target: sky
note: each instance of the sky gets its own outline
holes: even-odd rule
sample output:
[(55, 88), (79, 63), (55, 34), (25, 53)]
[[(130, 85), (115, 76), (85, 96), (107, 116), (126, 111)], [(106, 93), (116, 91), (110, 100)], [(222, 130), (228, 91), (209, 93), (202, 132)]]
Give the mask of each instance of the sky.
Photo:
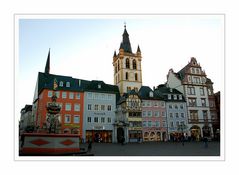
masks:
[(214, 83), (214, 92), (220, 91), (224, 86), (224, 15), (120, 15), (100, 15), (96, 16), (92, 15), (66, 16), (35, 16), (19, 16), (16, 22), (16, 71), (16, 110), (20, 117), (20, 110), (27, 104), (32, 104), (38, 72), (44, 72), (46, 62), (49, 49), (51, 57), (50, 64), (50, 73), (60, 75), (71, 76), (75, 78), (89, 80), (101, 80), (109, 84), (113, 84), (113, 65), (112, 65), (114, 50), (118, 54), (125, 23), (129, 36), (133, 53), (136, 52), (138, 44), (140, 46), (142, 57), (142, 71), (143, 85), (152, 87), (166, 82), (166, 78), (168, 71), (172, 68), (176, 73), (180, 70), (189, 62), (191, 57), (195, 57), (207, 75)]

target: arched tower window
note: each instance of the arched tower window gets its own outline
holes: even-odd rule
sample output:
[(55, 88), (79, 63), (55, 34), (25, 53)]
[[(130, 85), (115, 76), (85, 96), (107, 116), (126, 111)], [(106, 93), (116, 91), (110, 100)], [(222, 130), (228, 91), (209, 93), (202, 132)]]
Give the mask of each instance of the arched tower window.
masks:
[(118, 72), (120, 68), (119, 60), (118, 61)]
[(127, 57), (126, 62), (126, 68), (128, 68), (129, 70), (130, 66), (129, 59)]
[(126, 80), (128, 80), (128, 72), (126, 72)]
[(135, 81), (139, 80), (138, 79), (138, 76), (136, 72), (135, 74)]
[(133, 69), (137, 69), (136, 62), (136, 60), (133, 60)]
[(115, 66), (115, 73), (117, 73), (117, 63)]

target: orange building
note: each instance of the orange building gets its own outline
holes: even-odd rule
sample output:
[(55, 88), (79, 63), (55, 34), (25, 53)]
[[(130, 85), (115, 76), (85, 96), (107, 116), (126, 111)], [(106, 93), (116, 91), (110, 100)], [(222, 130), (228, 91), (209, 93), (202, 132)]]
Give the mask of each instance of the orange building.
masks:
[(61, 106), (61, 110), (58, 116), (59, 121), (60, 121), (58, 133), (67, 133), (78, 134), (82, 137), (83, 130), (83, 126), (84, 94), (83, 90), (89, 82), (84, 80), (78, 79), (73, 78), (68, 76), (54, 75), (49, 73), (50, 67), (50, 55), (49, 53), (46, 65), (45, 71), (44, 73), (40, 72), (38, 74), (33, 103), (33, 116), (36, 128), (38, 132), (42, 132), (46, 131), (47, 125), (47, 104), (51, 102), (52, 100), (53, 93), (55, 93), (57, 97), (56, 103), (57, 103)]

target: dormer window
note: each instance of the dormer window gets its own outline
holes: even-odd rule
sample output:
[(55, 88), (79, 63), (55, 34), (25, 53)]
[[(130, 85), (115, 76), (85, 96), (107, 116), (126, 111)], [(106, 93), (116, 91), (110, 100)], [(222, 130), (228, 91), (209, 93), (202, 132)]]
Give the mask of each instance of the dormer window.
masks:
[(175, 101), (176, 99), (177, 101), (177, 95), (173, 95)]
[(151, 92), (153, 91), (149, 92), (149, 96), (152, 97), (153, 97), (153, 92)]
[(70, 82), (66, 82), (66, 87), (70, 87)]
[(179, 100), (182, 100), (182, 95), (179, 95)]
[(101, 89), (101, 84), (98, 84), (98, 89)]
[(171, 94), (168, 94), (168, 99), (171, 100)]
[(62, 87), (63, 87), (63, 81), (60, 81), (59, 86)]

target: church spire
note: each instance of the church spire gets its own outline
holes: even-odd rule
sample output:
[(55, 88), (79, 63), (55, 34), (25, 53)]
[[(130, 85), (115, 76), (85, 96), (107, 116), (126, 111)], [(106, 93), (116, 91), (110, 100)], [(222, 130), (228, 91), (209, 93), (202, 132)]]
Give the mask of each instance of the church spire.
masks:
[(124, 52), (132, 53), (131, 44), (130, 45), (129, 35), (126, 29), (126, 24), (124, 24), (124, 32), (122, 36), (123, 36), (123, 41), (121, 42), (120, 49), (124, 49)]
[(45, 68), (45, 73), (48, 74), (50, 73), (50, 48), (49, 50), (47, 60)]

